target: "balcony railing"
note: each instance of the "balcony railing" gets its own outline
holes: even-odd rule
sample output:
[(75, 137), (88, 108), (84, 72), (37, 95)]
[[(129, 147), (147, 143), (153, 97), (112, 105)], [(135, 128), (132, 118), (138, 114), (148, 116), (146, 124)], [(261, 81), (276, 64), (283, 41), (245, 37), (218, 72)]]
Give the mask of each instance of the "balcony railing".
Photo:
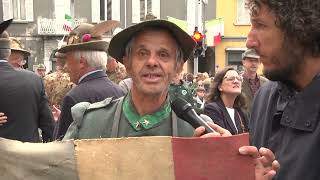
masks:
[[(40, 18), (39, 17), (37, 21), (38, 29), (38, 34), (41, 35), (65, 35), (69, 33), (69, 32), (63, 29), (63, 26), (65, 22), (64, 20), (54, 19)], [(73, 27), (73, 28), (82, 23), (86, 22), (88, 21), (84, 18), (80, 18), (82, 19), (74, 19), (71, 26)]]

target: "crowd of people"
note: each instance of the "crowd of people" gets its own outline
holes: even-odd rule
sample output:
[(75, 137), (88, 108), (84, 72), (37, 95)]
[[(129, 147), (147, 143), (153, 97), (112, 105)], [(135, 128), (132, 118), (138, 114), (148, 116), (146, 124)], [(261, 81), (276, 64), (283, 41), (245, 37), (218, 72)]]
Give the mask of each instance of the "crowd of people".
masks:
[[(242, 54), (242, 63), (245, 71), (240, 72), (232, 67), (221, 68), (212, 78), (206, 73), (193, 74), (182, 72), (183, 65), (195, 48), (195, 41), (186, 33), (172, 22), (152, 18), (129, 27), (114, 36), (108, 44), (101, 36), (119, 25), (118, 21), (105, 21), (95, 25), (84, 23), (73, 29), (65, 39), (66, 44), (53, 52), (57, 63), (56, 72), (45, 75), (45, 66), (39, 65), (35, 73), (22, 69), (30, 52), (24, 50), (21, 43), (9, 35), (5, 30), (11, 21), (1, 22), (0, 51), (0, 81), (2, 85), (0, 89), (0, 137), (29, 142), (47, 142), (55, 140), (152, 136), (206, 137), (219, 136), (229, 136), (249, 132), (251, 146), (240, 147), (239, 152), (244, 155), (251, 155), (255, 160), (256, 179), (317, 179), (319, 175), (317, 168), (320, 162), (316, 154), (319, 146), (316, 139), (320, 131), (319, 118), (319, 94), (320, 50), (319, 1), (307, 0), (278, 1), (248, 0), (247, 5), (250, 11), (252, 26), (245, 45), (249, 48)], [(210, 117), (212, 122), (207, 122), (216, 132), (206, 134), (204, 127), (193, 127), (174, 113), (169, 104), (177, 98), (181, 98), (190, 103), (198, 114), (204, 114)], [(263, 76), (256, 73), (262, 61), (263, 67)]]

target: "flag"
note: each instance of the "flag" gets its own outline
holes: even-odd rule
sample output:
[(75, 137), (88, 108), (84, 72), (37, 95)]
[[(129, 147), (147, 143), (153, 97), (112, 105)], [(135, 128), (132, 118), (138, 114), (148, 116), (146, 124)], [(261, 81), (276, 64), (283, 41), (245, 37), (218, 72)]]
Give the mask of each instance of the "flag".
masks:
[(72, 31), (73, 27), (72, 29), (72, 23), (73, 19), (72, 18), (70, 15), (65, 14), (65, 20), (63, 26), (63, 30), (68, 32)]
[(214, 36), (213, 38), (214, 38), (213, 42), (213, 46), (216, 46), (220, 43), (221, 39), (221, 34), (219, 31), (218, 35)]
[(217, 46), (221, 41), (221, 37), (224, 36), (224, 22), (223, 18), (216, 18), (218, 19), (213, 19), (206, 22), (206, 26), (207, 34), (206, 32), (207, 44), (209, 46)]
[(188, 33), (187, 28), (188, 30), (188, 25), (187, 21), (182, 20), (178, 19), (168, 16), (167, 17), (168, 21), (169, 21), (175, 24), (183, 30)]
[(254, 159), (249, 156), (244, 156), (239, 154), (239, 147), (249, 144), (249, 138), (248, 134), (243, 134), (227, 137), (197, 138), (161, 137), (143, 137), (115, 138), (80, 140), (57, 141), (48, 143), (28, 143), (0, 138), (0, 179), (30, 179), (37, 180), (41, 179), (56, 180), (61, 179), (76, 180), (80, 179), (89, 180), (113, 179), (126, 180), (132, 179), (147, 180), (204, 180), (213, 179), (222, 180), (226, 179), (249, 180), (255, 179), (254, 164)]

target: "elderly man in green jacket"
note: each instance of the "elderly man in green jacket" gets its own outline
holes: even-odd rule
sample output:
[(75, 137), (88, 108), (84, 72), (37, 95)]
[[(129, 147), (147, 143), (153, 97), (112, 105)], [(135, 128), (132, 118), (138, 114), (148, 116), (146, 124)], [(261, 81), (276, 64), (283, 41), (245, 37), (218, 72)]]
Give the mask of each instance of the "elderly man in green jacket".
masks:
[[(183, 64), (189, 57), (195, 46), (195, 41), (185, 32), (173, 23), (163, 20), (151, 20), (137, 24), (126, 29), (114, 36), (109, 45), (108, 54), (118, 60), (125, 65), (128, 74), (132, 79), (133, 83), (131, 89), (127, 95), (121, 98), (117, 99), (108, 98), (103, 101), (91, 104), (85, 102), (75, 105), (72, 109), (72, 115), (74, 119), (66, 134), (64, 139), (79, 139), (127, 137), (150, 136), (178, 136), (183, 137), (198, 136), (231, 135), (228, 131), (214, 124), (209, 125), (218, 132), (203, 135), (204, 131), (204, 127), (200, 127), (195, 129), (187, 122), (177, 117), (171, 109), (168, 93), (168, 86), (175, 76), (182, 71)], [(274, 159), (273, 153), (269, 150), (265, 149), (259, 152), (255, 147), (249, 146), (241, 147), (240, 153), (252, 155), (256, 158), (261, 156), (264, 158), (257, 158), (256, 173), (257, 177), (264, 179), (270, 179), (274, 176), (279, 165)]]

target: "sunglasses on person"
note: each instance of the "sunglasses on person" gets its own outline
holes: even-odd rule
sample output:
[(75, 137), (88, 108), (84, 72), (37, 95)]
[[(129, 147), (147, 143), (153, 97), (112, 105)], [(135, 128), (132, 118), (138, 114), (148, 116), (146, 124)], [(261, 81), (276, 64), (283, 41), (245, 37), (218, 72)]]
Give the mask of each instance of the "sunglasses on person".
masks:
[(226, 81), (234, 82), (236, 80), (240, 82), (243, 82), (243, 80), (242, 76), (225, 76), (224, 79), (228, 80)]

